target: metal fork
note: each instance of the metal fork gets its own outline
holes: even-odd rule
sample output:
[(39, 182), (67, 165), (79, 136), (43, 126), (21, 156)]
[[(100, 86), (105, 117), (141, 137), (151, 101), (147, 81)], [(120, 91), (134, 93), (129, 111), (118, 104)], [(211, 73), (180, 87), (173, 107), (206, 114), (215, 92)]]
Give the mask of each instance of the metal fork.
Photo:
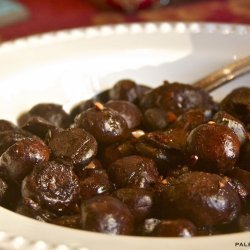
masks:
[(232, 80), (249, 72), (250, 72), (250, 56), (249, 56), (239, 59), (232, 63), (220, 69), (213, 72), (201, 79), (193, 83), (193, 86), (206, 90), (206, 91), (211, 92), (221, 86)]

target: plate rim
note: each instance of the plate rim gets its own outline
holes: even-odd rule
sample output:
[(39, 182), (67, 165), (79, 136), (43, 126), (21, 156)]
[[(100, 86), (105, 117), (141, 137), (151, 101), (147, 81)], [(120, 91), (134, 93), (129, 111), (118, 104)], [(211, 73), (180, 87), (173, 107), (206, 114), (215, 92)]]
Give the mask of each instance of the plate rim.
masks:
[(89, 39), (99, 37), (114, 35), (130, 34), (151, 33), (157, 32), (158, 33), (171, 33), (169, 32), (179, 33), (202, 34), (202, 33), (217, 34), (230, 35), (228, 34), (241, 35), (250, 35), (250, 24), (239, 24), (208, 22), (180, 22), (140, 22), (124, 23), (101, 25), (82, 27), (73, 28), (65, 29), (54, 31), (25, 36), (20, 38), (0, 42), (0, 52), (7, 50), (7, 51), (12, 50), (23, 48), (34, 45), (45, 45), (52, 42), (58, 42), (62, 41), (73, 40), (81, 38)]

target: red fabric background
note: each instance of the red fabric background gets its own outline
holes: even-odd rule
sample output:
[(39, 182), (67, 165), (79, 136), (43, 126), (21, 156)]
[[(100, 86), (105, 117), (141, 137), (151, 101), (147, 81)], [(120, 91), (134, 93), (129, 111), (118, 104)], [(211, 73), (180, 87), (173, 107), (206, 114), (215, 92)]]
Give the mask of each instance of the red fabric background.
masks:
[(214, 0), (192, 1), (179, 5), (172, 5), (159, 9), (148, 9), (138, 11), (132, 14), (128, 14), (113, 10), (101, 10), (86, 0), (44, 0), (40, 1), (36, 0), (19, 0), (30, 10), (30, 17), (25, 21), (2, 28), (0, 28), (0, 36), (1, 40), (7, 40), (28, 35), (51, 31), (68, 28), (102, 24), (126, 22), (161, 21), (205, 21), (220, 22), (239, 23), (250, 24), (250, 0)]

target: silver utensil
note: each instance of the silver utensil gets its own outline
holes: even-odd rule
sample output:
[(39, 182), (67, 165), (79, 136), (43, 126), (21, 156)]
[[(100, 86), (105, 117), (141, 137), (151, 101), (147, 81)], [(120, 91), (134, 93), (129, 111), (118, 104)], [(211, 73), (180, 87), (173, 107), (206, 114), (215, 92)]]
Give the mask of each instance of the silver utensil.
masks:
[(211, 92), (221, 86), (232, 80), (249, 72), (250, 72), (250, 56), (249, 56), (242, 58), (220, 69), (213, 72), (201, 79), (193, 83), (193, 86), (206, 90), (206, 91)]

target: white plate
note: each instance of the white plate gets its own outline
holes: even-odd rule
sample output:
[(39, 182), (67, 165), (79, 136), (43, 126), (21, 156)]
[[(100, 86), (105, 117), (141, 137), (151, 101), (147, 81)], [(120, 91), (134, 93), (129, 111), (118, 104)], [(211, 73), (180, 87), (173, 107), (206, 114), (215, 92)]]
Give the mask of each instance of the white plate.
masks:
[[(223, 25), (204, 23), (148, 23), (139, 24), (93, 27), (85, 29), (76, 29), (34, 36), (5, 43), (0, 46), (0, 113), (2, 118), (14, 121), (18, 114), (39, 102), (55, 102), (65, 104), (65, 109), (69, 109), (73, 103), (91, 96), (102, 89), (110, 87), (118, 80), (124, 78), (131, 78), (141, 83), (155, 86), (161, 84), (163, 80), (178, 81), (190, 83), (212, 71), (236, 59), (250, 54), (250, 27), (242, 25)], [(47, 224), (30, 219), (0, 208), (0, 249), (65, 250), (69, 249), (100, 250), (117, 249), (121, 250), (134, 249), (148, 250), (153, 248), (159, 250), (190, 249), (218, 249), (233, 250), (237, 249), (236, 243), (250, 244), (250, 232), (208, 237), (196, 237), (189, 239), (129, 237), (125, 236), (113, 236), (70, 229)], [(250, 86), (250, 78), (249, 74), (214, 92), (215, 99), (220, 99), (235, 86), (246, 85)], [(247, 250), (246, 246), (239, 248)]]

